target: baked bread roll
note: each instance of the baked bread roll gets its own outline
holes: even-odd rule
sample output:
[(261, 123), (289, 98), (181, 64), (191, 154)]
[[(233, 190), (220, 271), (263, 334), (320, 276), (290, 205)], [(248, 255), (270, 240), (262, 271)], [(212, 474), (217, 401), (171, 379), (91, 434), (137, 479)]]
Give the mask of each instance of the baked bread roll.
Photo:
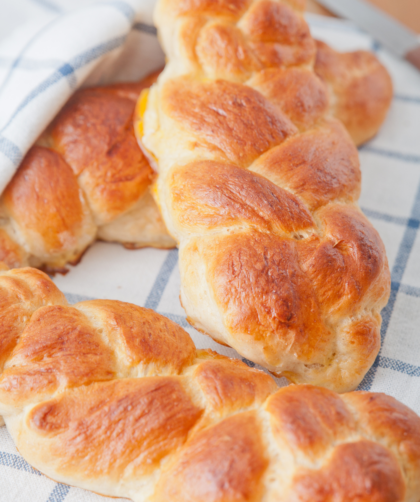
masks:
[(342, 124), (331, 116), (327, 90), (314, 72), (315, 44), (299, 9), (301, 2), (255, 1), (160, 0), (157, 5), (155, 20), (169, 63), (149, 93), (142, 93), (137, 110), (139, 121), (136, 130), (145, 151), (158, 172), (155, 194), (168, 229), (180, 247), (181, 299), (191, 325), (222, 343), (235, 348), (241, 355), (294, 382), (321, 385), (342, 393), (356, 387), (372, 364), (380, 347), (380, 312), (389, 297), (390, 277), (384, 246), (378, 234), (356, 205), (361, 190), (358, 152)]
[(149, 186), (153, 178), (153, 171), (138, 146), (132, 125), (135, 103), (141, 90), (151, 84), (157, 78), (155, 74), (138, 83), (117, 85), (79, 90), (71, 98), (33, 148), (29, 151), (16, 174), (2, 195), (0, 203), (0, 259), (12, 267), (31, 265), (59, 272), (69, 262), (76, 262), (88, 246), (96, 239), (121, 242), (128, 247), (152, 246), (166, 248), (174, 246), (174, 242), (167, 233), (161, 217), (150, 193)]
[(96, 300), (69, 306), (62, 294), (45, 274), (37, 270), (27, 268), (0, 272), (0, 411), (19, 451), (30, 464), (54, 480), (94, 491), (104, 495), (129, 498), (137, 502), (272, 502), (276, 501), (324, 502), (333, 501), (417, 502), (420, 491), (420, 417), (394, 399), (383, 394), (359, 392), (339, 396), (329, 390), (307, 385), (279, 389), (269, 375), (210, 351), (197, 351), (188, 334), (176, 324), (150, 310), (118, 301)]

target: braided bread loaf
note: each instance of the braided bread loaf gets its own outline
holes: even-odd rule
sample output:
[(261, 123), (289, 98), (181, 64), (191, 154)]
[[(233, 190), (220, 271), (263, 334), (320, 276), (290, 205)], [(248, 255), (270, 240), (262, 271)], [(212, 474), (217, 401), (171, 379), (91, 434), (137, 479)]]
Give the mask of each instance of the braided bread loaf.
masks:
[(418, 502), (420, 493), (420, 417), (387, 395), (359, 392), (340, 396), (328, 390), (310, 386), (291, 386), (279, 390), (269, 376), (238, 361), (228, 359), (210, 351), (197, 351), (188, 334), (175, 324), (150, 310), (117, 301), (85, 301), (69, 307), (64, 297), (46, 275), (33, 268), (0, 272), (0, 411), (19, 450), (29, 463), (55, 480), (95, 491), (105, 495), (127, 497), (139, 502), (272, 502), (276, 501), (325, 502), (331, 501), (362, 502)]
[(168, 230), (180, 244), (181, 299), (190, 323), (222, 344), (230, 345), (245, 357), (294, 382), (319, 384), (340, 392), (356, 388), (375, 359), (380, 346), (380, 311), (388, 300), (391, 280), (383, 242), (356, 205), (360, 190), (360, 174), (357, 150), (341, 123), (329, 115), (326, 89), (312, 71), (316, 47), (295, 1), (238, 0), (210, 2), (206, 0), (162, 0), (157, 4), (156, 21), (169, 63), (149, 93), (143, 93), (138, 104), (139, 123), (136, 130), (146, 152), (160, 174), (156, 183), (157, 199)]
[(159, 247), (173, 247), (175, 243), (168, 234), (149, 190), (149, 186), (153, 178), (153, 171), (139, 148), (135, 138), (132, 123), (135, 103), (141, 90), (151, 84), (157, 78), (155, 74), (138, 83), (83, 89), (74, 94), (33, 148), (29, 151), (16, 174), (2, 195), (0, 206), (0, 259), (12, 267), (28, 265), (45, 266), (51, 270), (60, 270), (66, 263), (77, 261), (86, 248), (97, 238), (104, 240), (122, 242), (128, 247), (154, 246)]

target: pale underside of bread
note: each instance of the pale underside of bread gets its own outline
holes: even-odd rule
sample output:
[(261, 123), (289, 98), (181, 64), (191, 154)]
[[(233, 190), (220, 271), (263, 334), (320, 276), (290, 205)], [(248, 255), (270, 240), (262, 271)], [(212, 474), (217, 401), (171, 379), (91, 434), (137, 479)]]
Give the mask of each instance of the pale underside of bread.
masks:
[(29, 463), (52, 479), (109, 496), (129, 498), (136, 502), (374, 502), (417, 502), (420, 491), (420, 418), (408, 408), (385, 394), (358, 392), (339, 395), (327, 389), (308, 385), (293, 385), (280, 389), (267, 374), (210, 351), (197, 350), (188, 334), (176, 324), (150, 310), (119, 301), (95, 300), (69, 305), (64, 296), (43, 272), (28, 268), (9, 270), (3, 266), (0, 275), (0, 412), (19, 451)]
[[(356, 204), (360, 193), (359, 155), (349, 134), (334, 116), (334, 110), (345, 117), (343, 101), (338, 97), (353, 73), (360, 75), (358, 64), (375, 67), (379, 73), (373, 80), (382, 81), (380, 66), (369, 54), (347, 55), (342, 66), (336, 53), (320, 43), (319, 78), (314, 71), (316, 45), (302, 16), (302, 5), (295, 2), (241, 0), (210, 2), (203, 0), (163, 0), (158, 3), (155, 20), (168, 63), (155, 85), (141, 96), (137, 107), (138, 123), (136, 131), (144, 151), (157, 169), (156, 196), (168, 231), (178, 242), (180, 251), (181, 299), (190, 323), (219, 342), (233, 347), (243, 356), (296, 383), (311, 383), (342, 392), (356, 388), (374, 361), (380, 346), (380, 312), (388, 300), (390, 285), (388, 264), (382, 240)], [(328, 88), (323, 81), (335, 73), (336, 82)], [(356, 119), (352, 125), (354, 138), (358, 136)], [(381, 106), (385, 111), (388, 104), (385, 99)]]
[[(66, 263), (77, 263), (89, 245), (97, 239), (118, 242), (131, 249), (147, 246), (166, 248), (175, 247), (175, 241), (168, 233), (150, 191), (154, 177), (152, 170), (133, 139), (131, 127), (132, 109), (140, 91), (154, 82), (157, 76), (157, 72), (140, 82), (77, 91), (27, 156), (0, 201), (0, 259), (12, 267), (29, 265), (44, 268), (50, 272), (59, 271), (65, 272)], [(328, 95), (329, 114), (342, 121), (356, 144), (362, 143), (375, 135), (384, 119), (392, 96), (392, 84), (386, 70), (373, 55), (365, 51), (338, 53), (321, 42), (317, 42), (316, 72), (322, 81)], [(283, 96), (283, 104), (290, 100), (285, 81), (283, 87), (275, 92)], [(304, 88), (300, 106), (306, 107)]]

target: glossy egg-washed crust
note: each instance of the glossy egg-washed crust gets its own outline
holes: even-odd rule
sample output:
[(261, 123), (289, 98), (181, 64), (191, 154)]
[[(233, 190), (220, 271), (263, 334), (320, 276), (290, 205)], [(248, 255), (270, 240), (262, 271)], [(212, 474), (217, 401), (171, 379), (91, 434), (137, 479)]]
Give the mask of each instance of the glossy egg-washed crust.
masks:
[(152, 169), (138, 146), (133, 129), (133, 114), (136, 101), (142, 89), (151, 85), (158, 78), (156, 73), (137, 83), (123, 84), (79, 90), (70, 99), (37, 142), (26, 155), (16, 174), (5, 190), (0, 201), (0, 259), (12, 267), (29, 265), (43, 266), (52, 271), (61, 269), (69, 262), (76, 262), (87, 247), (96, 239), (121, 242), (128, 247), (153, 246), (167, 248), (175, 244), (168, 234), (149, 189), (154, 177)]
[(197, 350), (188, 334), (176, 324), (150, 310), (122, 302), (105, 300), (87, 301), (70, 306), (64, 296), (44, 273), (32, 268), (0, 271), (0, 411), (19, 451), (29, 463), (52, 479), (111, 496), (124, 497), (143, 502), (418, 502), (420, 491), (420, 417), (394, 399), (383, 394), (360, 392), (338, 395), (327, 389), (306, 385), (293, 385), (279, 390), (272, 378), (264, 373), (210, 351)]
[[(169, 62), (154, 87), (143, 93), (138, 103), (136, 132), (143, 148), (159, 172), (155, 191), (167, 228), (180, 246), (181, 299), (190, 323), (219, 342), (231, 346), (247, 358), (296, 383), (311, 383), (342, 392), (356, 388), (372, 364), (380, 348), (380, 312), (389, 297), (390, 277), (384, 246), (379, 236), (356, 204), (360, 193), (359, 157), (353, 141), (332, 110), (347, 123), (357, 138), (356, 117), (352, 123), (346, 113), (346, 100), (339, 95), (349, 92), (359, 105), (358, 118), (366, 107), (377, 116), (374, 106), (362, 107), (360, 94), (351, 92), (358, 77), (372, 93), (389, 77), (374, 57), (361, 53), (341, 56), (320, 43), (319, 73), (326, 81), (334, 75), (330, 90), (314, 71), (316, 45), (303, 18), (301, 2), (260, 0), (159, 0), (155, 20)], [(366, 83), (361, 77), (367, 71)]]

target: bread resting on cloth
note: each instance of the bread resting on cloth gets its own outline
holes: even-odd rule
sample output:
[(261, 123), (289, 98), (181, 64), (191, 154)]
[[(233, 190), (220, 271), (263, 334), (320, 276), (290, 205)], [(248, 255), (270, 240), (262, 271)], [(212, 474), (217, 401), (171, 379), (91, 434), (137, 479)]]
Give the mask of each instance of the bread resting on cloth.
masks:
[(30, 464), (54, 480), (110, 496), (129, 498), (136, 502), (293, 502), (364, 501), (387, 502), (417, 502), (420, 491), (420, 418), (412, 411), (394, 399), (383, 394), (356, 392), (340, 396), (329, 390), (308, 385), (293, 385), (279, 390), (271, 377), (242, 363), (205, 350), (197, 350), (188, 334), (176, 324), (153, 311), (123, 302), (103, 300), (86, 301), (70, 306), (64, 296), (44, 273), (33, 268), (0, 271), (0, 412), (19, 451)]
[(120, 242), (130, 248), (149, 246), (168, 248), (175, 246), (173, 239), (169, 236), (150, 191), (154, 173), (136, 141), (133, 126), (133, 114), (136, 101), (142, 89), (149, 86), (157, 77), (157, 72), (140, 82), (82, 89), (76, 92), (25, 157), (17, 172), (3, 194), (0, 203), (0, 259), (12, 267), (31, 265), (59, 272), (67, 263), (76, 262), (91, 243), (97, 239)]
[(342, 124), (332, 116), (328, 91), (313, 70), (317, 48), (302, 15), (300, 2), (254, 1), (159, 0), (155, 21), (169, 62), (155, 85), (141, 96), (137, 107), (137, 134), (144, 150), (158, 172), (156, 196), (169, 233), (180, 243), (181, 301), (191, 324), (221, 343), (235, 348), (241, 355), (294, 382), (321, 385), (340, 392), (356, 388), (372, 364), (380, 348), (380, 311), (389, 299), (390, 275), (384, 246), (378, 234), (356, 204), (360, 191), (359, 157), (354, 143)]

